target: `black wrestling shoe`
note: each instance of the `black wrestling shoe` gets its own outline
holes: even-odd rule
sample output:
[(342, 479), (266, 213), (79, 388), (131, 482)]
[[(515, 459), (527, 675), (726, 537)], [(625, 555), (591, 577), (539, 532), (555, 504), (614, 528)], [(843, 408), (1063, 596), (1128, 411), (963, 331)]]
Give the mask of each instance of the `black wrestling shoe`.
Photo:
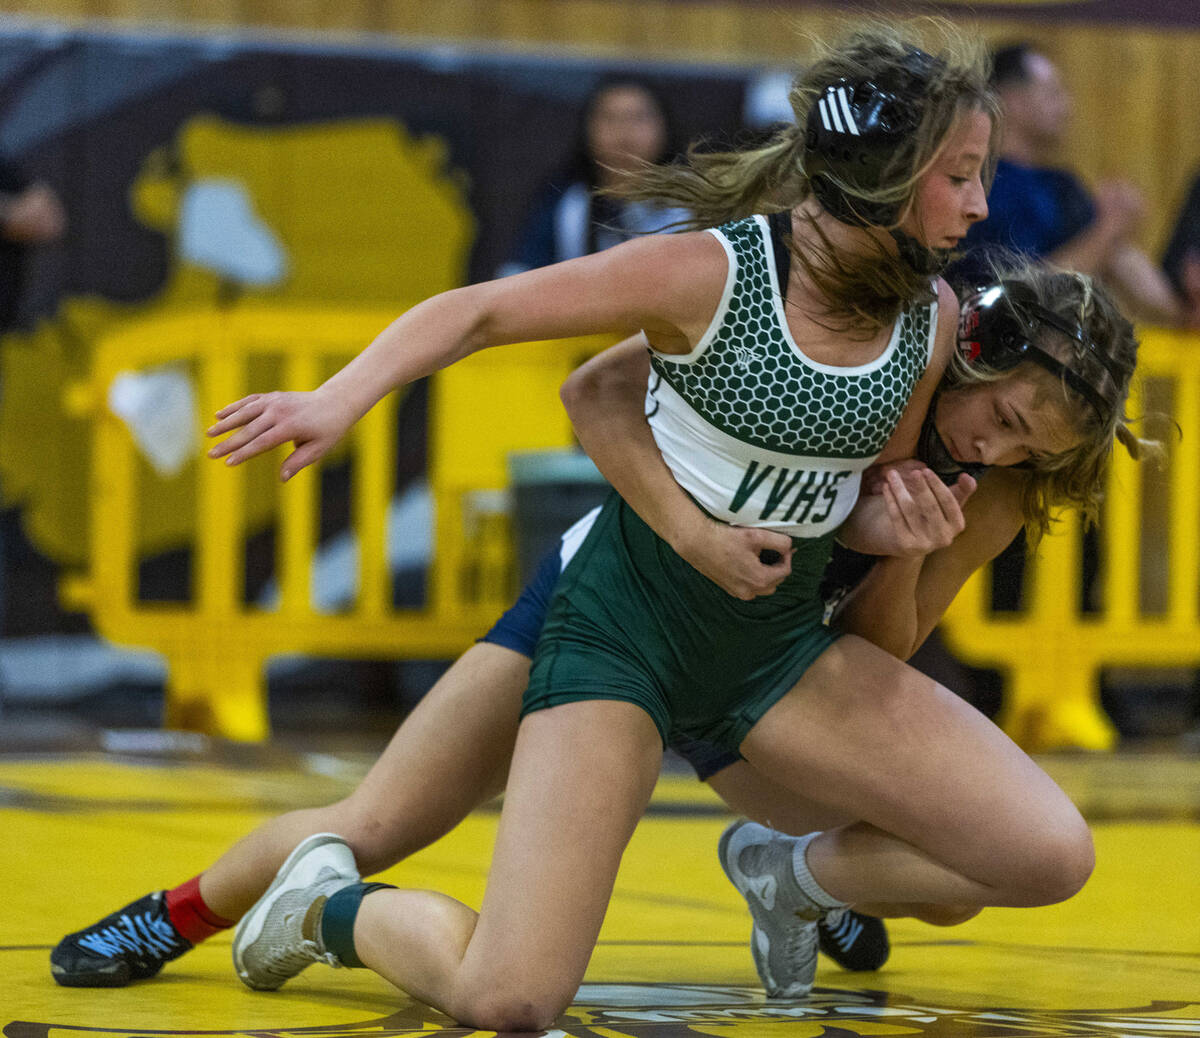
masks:
[(133, 980), (147, 979), (157, 974), (164, 964), (191, 949), (193, 945), (178, 933), (167, 914), (164, 893), (160, 891), (146, 895), (86, 928), (64, 937), (50, 954), (51, 973), (58, 985), (75, 987), (121, 987)]
[(888, 959), (890, 946), (884, 920), (845, 908), (832, 911), (818, 920), (819, 950), (847, 971), (872, 971), (880, 969)]

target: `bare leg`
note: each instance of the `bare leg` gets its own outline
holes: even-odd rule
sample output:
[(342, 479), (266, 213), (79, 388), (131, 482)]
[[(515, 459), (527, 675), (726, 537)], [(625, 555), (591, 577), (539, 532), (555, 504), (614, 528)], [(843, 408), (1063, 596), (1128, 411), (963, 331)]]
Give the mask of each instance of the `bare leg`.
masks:
[(661, 766), (661, 741), (647, 713), (629, 703), (597, 700), (567, 704), (528, 715), (520, 728), (485, 897), (479, 915), (460, 903), (429, 891), (381, 890), (363, 899), (353, 934), (360, 959), (400, 988), (470, 1026), (499, 1031), (539, 1030), (548, 1027), (574, 996), (590, 958), (608, 904), (621, 856), (652, 792)]
[[(709, 777), (708, 783), (733, 811), (778, 831), (797, 836), (850, 824), (854, 820), (848, 814), (797, 794), (755, 770), (743, 759)], [(914, 918), (936, 926), (958, 925), (979, 914), (980, 908), (973, 906), (888, 903), (865, 903), (851, 906), (857, 911), (880, 918)]]
[(796, 688), (771, 708), (745, 739), (741, 751), (752, 764), (794, 790), (818, 790), (823, 800), (862, 821), (824, 833), (809, 844), (808, 861), (814, 877), (835, 897), (854, 904), (944, 905), (963, 910), (989, 905), (1027, 906), (1051, 903), (1072, 896), (1085, 883), (1093, 864), (1090, 835), (1079, 813), (1054, 782), (994, 725), (958, 697), (865, 641), (847, 635), (824, 653)]
[[(710, 776), (706, 781), (734, 812), (781, 832), (797, 836), (849, 824), (856, 820), (846, 813), (794, 792), (758, 771), (743, 759)], [(945, 911), (939, 906), (895, 905), (853, 905), (856, 911), (882, 918), (916, 917), (924, 920), (930, 911), (939, 919), (945, 917)], [(972, 909), (969, 914), (965, 919), (978, 913)]]
[(503, 789), (517, 726), (521, 697), (528, 681), (529, 658), (492, 643), (477, 643), (458, 659), (406, 718), (375, 765), (350, 797), (325, 807), (295, 811), (270, 820), (238, 842), (200, 877), (200, 894), (212, 911), (233, 921), (241, 917), (264, 892), (286, 857), (299, 842), (316, 832), (333, 831), (348, 842), (364, 876), (380, 871), (438, 839), (476, 807)]
[(853, 906), (857, 911), (881, 918), (915, 918), (930, 925), (946, 927), (959, 925), (978, 915), (983, 910), (979, 907), (947, 905), (884, 903), (882, 904), (860, 904)]
[(733, 811), (782, 832), (799, 835), (847, 824), (857, 819), (844, 812), (804, 796), (775, 781), (743, 759), (710, 776), (706, 781)]

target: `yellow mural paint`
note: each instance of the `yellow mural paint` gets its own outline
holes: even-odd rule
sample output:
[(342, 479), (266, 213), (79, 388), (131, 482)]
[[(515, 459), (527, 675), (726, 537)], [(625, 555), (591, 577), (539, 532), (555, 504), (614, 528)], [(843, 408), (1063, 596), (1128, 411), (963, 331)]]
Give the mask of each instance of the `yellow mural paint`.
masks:
[[(414, 139), (399, 122), (383, 119), (350, 119), (291, 127), (238, 126), (206, 113), (186, 123), (170, 146), (149, 152), (128, 196), (136, 220), (167, 237), (171, 260), (161, 292), (141, 304), (120, 304), (93, 297), (65, 299), (57, 315), (27, 334), (13, 333), (1, 340), (4, 394), (0, 406), (0, 483), (6, 504), (22, 504), (27, 533), (40, 550), (61, 565), (76, 566), (85, 562), (89, 513), (95, 496), (89, 480), (90, 416), (105, 406), (101, 393), (77, 389), (88, 377), (96, 340), (141, 322), (196, 310), (237, 307), (253, 302), (376, 305), (397, 309), (463, 283), (475, 229), (462, 174), (447, 169), (445, 143), (434, 138)], [(189, 259), (179, 220), (182, 207), (198, 190), (215, 187), (244, 200), (243, 223), (248, 220), (279, 247), (284, 275), (270, 283), (238, 282), (220, 269)], [(141, 545), (146, 555), (185, 546), (194, 532), (194, 464), (165, 479), (144, 463), (138, 475), (147, 491), (138, 518)], [(261, 519), (271, 512), (276, 491), (272, 473), (261, 467), (250, 476)], [(250, 371), (252, 384), (268, 387), (276, 370), (266, 363)], [(210, 255), (223, 244), (219, 239), (207, 247)], [(197, 425), (205, 425), (210, 416), (196, 414)]]

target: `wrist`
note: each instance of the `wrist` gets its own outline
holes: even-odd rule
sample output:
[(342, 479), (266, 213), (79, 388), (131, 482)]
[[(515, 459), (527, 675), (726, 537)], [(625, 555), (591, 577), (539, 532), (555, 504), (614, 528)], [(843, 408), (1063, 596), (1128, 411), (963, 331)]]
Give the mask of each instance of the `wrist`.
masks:
[(346, 369), (342, 369), (316, 388), (312, 394), (322, 402), (322, 406), (330, 412), (344, 418), (347, 428), (365, 415), (385, 393), (381, 393), (367, 380), (357, 380), (347, 374)]
[(890, 567), (896, 576), (906, 576), (919, 573), (929, 553), (922, 552), (912, 554), (887, 556), (882, 561)]
[(687, 559), (694, 557), (700, 546), (710, 531), (710, 527), (716, 521), (705, 515), (699, 508), (693, 507), (686, 512), (677, 512), (672, 515), (672, 521), (668, 523), (667, 535), (663, 538), (680, 557)]
[(370, 402), (359, 411), (352, 394), (346, 392), (346, 387), (327, 382), (314, 389), (311, 396), (319, 402), (321, 413), (332, 419), (336, 424), (339, 438), (347, 432), (371, 407)]

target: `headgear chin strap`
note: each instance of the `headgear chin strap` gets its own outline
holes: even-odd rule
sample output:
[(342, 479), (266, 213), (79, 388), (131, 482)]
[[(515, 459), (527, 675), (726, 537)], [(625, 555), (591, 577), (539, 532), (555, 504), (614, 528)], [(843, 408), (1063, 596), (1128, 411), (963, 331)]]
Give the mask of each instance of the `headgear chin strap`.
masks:
[[(1119, 406), (1121, 377), (1112, 360), (1102, 353), (1079, 324), (1062, 317), (1041, 305), (1029, 287), (1019, 283), (1002, 281), (972, 293), (962, 304), (958, 341), (959, 352), (969, 362), (980, 362), (997, 371), (1010, 370), (1024, 361), (1035, 363), (1057, 375), (1086, 399), (1103, 421), (1108, 421)], [(1051, 329), (1059, 335), (1038, 335), (1041, 326)]]
[[(834, 218), (849, 225), (891, 227), (899, 221), (902, 201), (872, 201), (861, 195), (876, 190), (889, 163), (920, 124), (924, 99), (933, 75), (942, 65), (941, 60), (913, 47), (892, 70), (872, 81), (841, 78), (825, 87), (808, 113), (805, 134), (804, 168), (815, 197)], [(902, 258), (918, 272), (933, 275), (942, 270), (949, 258), (949, 252), (929, 249), (904, 232), (893, 231)]]
[(935, 421), (937, 397), (935, 397), (928, 410), (918, 441), (916, 457), (928, 467), (946, 486), (953, 486), (964, 472), (978, 480), (988, 469), (988, 465), (976, 462), (959, 462), (951, 453), (938, 432)]
[(898, 245), (899, 256), (917, 273), (932, 277), (940, 274), (953, 258), (954, 249), (934, 249), (926, 246), (912, 236), (893, 227), (889, 232)]

